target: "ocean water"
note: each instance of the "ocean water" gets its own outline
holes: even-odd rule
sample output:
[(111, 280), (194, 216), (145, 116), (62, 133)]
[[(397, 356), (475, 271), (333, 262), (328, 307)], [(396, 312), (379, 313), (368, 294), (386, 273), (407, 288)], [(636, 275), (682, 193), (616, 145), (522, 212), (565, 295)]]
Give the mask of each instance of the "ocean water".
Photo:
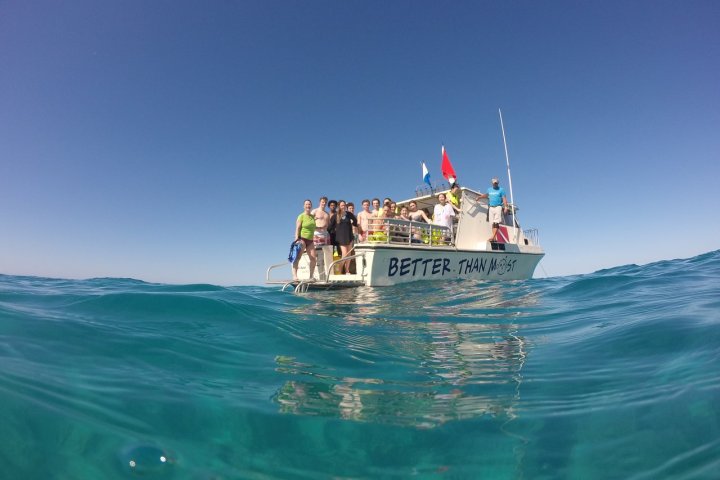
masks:
[(384, 478), (483, 479), (720, 479), (720, 250), (688, 259), (619, 267), (586, 275), (505, 283), (463, 281), (294, 295), (272, 287), (171, 286), (126, 279), (64, 280), (0, 275), (0, 479), (367, 479)]

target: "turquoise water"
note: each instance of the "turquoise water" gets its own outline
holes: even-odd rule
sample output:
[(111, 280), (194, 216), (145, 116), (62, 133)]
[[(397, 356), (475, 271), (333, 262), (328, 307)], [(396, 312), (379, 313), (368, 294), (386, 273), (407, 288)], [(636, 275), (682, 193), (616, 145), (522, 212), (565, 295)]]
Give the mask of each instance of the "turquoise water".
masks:
[(169, 286), (124, 279), (64, 280), (0, 275), (0, 479), (291, 479), (295, 478), (566, 479), (713, 479), (720, 478), (720, 250), (689, 259), (619, 267), (588, 275), (504, 283), (454, 282), (295, 295), (264, 287)]

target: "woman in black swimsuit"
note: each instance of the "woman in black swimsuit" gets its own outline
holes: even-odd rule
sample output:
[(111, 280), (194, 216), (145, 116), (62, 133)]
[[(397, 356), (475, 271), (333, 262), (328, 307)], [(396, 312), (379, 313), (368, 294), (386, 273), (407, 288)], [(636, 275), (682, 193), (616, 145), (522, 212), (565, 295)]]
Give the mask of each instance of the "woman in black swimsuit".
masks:
[[(352, 248), (353, 238), (353, 227), (358, 227), (357, 219), (353, 213), (347, 212), (346, 203), (343, 199), (338, 202), (338, 211), (330, 220), (329, 230), (334, 231), (336, 241), (340, 248), (342, 258), (348, 256)], [(341, 263), (343, 273), (349, 273), (350, 265), (350, 260)]]
[(414, 200), (409, 203), (409, 210), (408, 214), (410, 218), (413, 222), (419, 222), (424, 221), (427, 223), (433, 223), (428, 217), (423, 210), (417, 210), (417, 204)]
[[(427, 216), (423, 210), (417, 210), (417, 204), (414, 200), (409, 203), (409, 209), (408, 216), (412, 222), (422, 222), (424, 221), (429, 224), (432, 223), (430, 218)], [(418, 243), (422, 241), (423, 227), (413, 227), (413, 236), (412, 243)]]

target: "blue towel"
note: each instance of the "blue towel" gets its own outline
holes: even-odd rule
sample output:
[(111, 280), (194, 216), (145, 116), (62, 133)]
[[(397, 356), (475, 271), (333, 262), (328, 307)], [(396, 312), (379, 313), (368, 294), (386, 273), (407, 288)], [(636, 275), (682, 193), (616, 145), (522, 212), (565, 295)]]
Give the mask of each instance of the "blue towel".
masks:
[(290, 247), (290, 249), (288, 257), (288, 262), (293, 263), (297, 258), (300, 253), (301, 249), (301, 243), (299, 242), (293, 242)]

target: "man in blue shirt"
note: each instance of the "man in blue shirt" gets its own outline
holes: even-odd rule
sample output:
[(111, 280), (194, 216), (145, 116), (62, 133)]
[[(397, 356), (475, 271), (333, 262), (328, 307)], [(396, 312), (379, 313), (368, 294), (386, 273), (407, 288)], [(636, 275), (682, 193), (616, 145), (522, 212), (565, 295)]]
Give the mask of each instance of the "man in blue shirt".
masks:
[(503, 214), (506, 210), (508, 205), (504, 189), (499, 186), (499, 181), (497, 177), (493, 177), (491, 181), (493, 186), (488, 189), (486, 194), (480, 194), (480, 198), (488, 198), (489, 211), (488, 214), (488, 221), (492, 223), (492, 236), (488, 241), (493, 242), (496, 240), (499, 224), (503, 222)]

